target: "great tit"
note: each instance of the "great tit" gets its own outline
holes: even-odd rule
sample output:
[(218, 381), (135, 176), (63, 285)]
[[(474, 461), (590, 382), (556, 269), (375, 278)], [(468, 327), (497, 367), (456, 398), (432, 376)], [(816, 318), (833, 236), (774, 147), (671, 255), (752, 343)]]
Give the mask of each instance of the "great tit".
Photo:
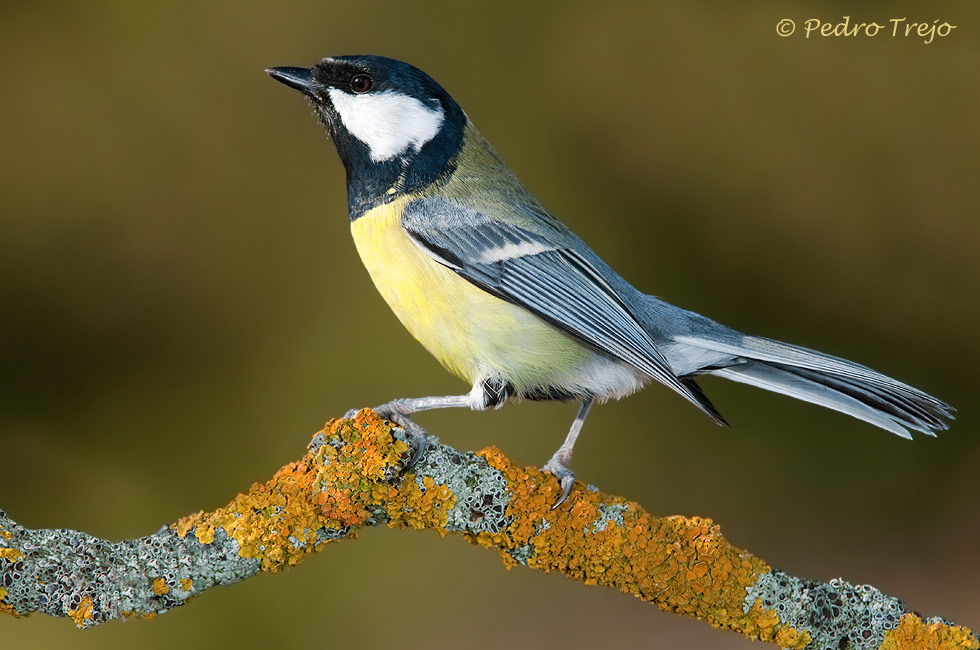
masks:
[(427, 74), (406, 63), (378, 55), (327, 57), (311, 68), (281, 67), (267, 69), (269, 76), (305, 94), (335, 145), (346, 170), (350, 224), (357, 250), (379, 292), (409, 332), (450, 371), (473, 387), (466, 395), (397, 399), (374, 410), (406, 427), (424, 446), (424, 430), (410, 419), (415, 412), (448, 407), (497, 408), (513, 400), (576, 400), (581, 406), (566, 438), (544, 467), (558, 479), (563, 490), (556, 507), (567, 498), (575, 478), (569, 467), (574, 444), (593, 402), (626, 397), (654, 379), (674, 390), (719, 424), (728, 424), (695, 382), (698, 376), (709, 373), (835, 409), (910, 439), (909, 429), (932, 435), (946, 428), (953, 408), (928, 394), (856, 363), (774, 340), (744, 334), (636, 290), (555, 217), (520, 183), (450, 95)]

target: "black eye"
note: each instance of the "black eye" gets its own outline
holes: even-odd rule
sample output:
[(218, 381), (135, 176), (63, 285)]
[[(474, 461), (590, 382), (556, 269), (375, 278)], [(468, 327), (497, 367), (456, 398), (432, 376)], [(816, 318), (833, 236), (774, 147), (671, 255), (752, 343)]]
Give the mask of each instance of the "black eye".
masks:
[(364, 93), (370, 90), (373, 84), (372, 80), (368, 75), (362, 74), (358, 74), (351, 78), (350, 85), (352, 91), (359, 94)]

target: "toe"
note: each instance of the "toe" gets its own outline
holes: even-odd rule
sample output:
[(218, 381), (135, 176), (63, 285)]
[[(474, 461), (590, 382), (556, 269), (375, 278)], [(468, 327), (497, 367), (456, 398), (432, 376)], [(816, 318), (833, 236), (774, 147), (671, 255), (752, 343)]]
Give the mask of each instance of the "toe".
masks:
[(574, 484), (574, 475), (569, 475), (560, 479), (560, 483), (562, 488), (562, 494), (551, 508), (551, 510), (555, 510), (566, 501)]
[(404, 467), (404, 471), (410, 470), (416, 466), (422, 458), (427, 448), (427, 437), (424, 435), (420, 436), (413, 436), (413, 440), (415, 448), (414, 452)]
[(574, 484), (575, 478), (575, 473), (566, 466), (553, 458), (545, 465), (544, 470), (549, 472), (558, 479), (562, 492), (561, 496), (557, 500), (551, 509), (553, 510), (557, 508), (566, 501)]
[(421, 426), (416, 423), (408, 416), (400, 415), (402, 416), (391, 416), (391, 421), (399, 426), (408, 436), (410, 445), (413, 449), (412, 455), (404, 465), (402, 470), (403, 472), (411, 469), (418, 464), (424, 455), (427, 448), (427, 431)]

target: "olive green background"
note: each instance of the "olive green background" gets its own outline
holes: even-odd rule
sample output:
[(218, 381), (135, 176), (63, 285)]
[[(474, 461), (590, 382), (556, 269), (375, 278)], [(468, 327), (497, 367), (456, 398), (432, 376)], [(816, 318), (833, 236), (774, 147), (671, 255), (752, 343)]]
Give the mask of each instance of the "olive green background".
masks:
[[(735, 5), (556, 3), (114, 3), (5, 3), (0, 10), (0, 383), (0, 506), (27, 527), (71, 527), (112, 539), (140, 536), (199, 508), (214, 508), (302, 453), (309, 436), (330, 416), (390, 399), (466, 390), (409, 337), (376, 294), (349, 241), (343, 168), (301, 97), (263, 75), (269, 65), (311, 65), (324, 55), (374, 52), (412, 61), (440, 81), (540, 199), (636, 286), (740, 329), (826, 350), (867, 364), (945, 398), (960, 410), (948, 434), (908, 442), (848, 417), (710, 377), (702, 384), (734, 427), (720, 430), (682, 400), (658, 387), (592, 412), (573, 463), (581, 479), (638, 500), (654, 513), (710, 515), (733, 541), (797, 576), (871, 583), (922, 612), (980, 627), (977, 488), (980, 236), (980, 5), (816, 3)], [(526, 570), (504, 571), (493, 553), (429, 533), (378, 529), (329, 548), (294, 570), (211, 591), (155, 621), (114, 622), (81, 634), (67, 620), (0, 618), (3, 647), (428, 647), (752, 647), (745, 640), (666, 613), (613, 591)], [(460, 450), (496, 444), (518, 462), (540, 465), (559, 444), (575, 412), (572, 405), (524, 404), (489, 413), (443, 412), (419, 420)], [(779, 37), (774, 27), (781, 18), (839, 20), (849, 12), (858, 20), (946, 20), (958, 26), (946, 39)]]

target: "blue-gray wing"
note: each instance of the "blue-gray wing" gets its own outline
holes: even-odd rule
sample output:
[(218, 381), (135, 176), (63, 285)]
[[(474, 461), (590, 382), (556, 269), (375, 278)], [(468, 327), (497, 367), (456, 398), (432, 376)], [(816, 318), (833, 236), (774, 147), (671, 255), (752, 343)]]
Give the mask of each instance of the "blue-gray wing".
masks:
[(721, 418), (693, 382), (676, 378), (665, 358), (631, 312), (624, 300), (586, 257), (590, 252), (573, 249), (576, 239), (544, 222), (535, 231), (496, 219), (447, 199), (428, 198), (414, 201), (403, 212), (402, 225), (413, 240), (431, 257), (489, 293), (526, 309), (590, 347), (621, 360), (675, 390), (716, 420)]

